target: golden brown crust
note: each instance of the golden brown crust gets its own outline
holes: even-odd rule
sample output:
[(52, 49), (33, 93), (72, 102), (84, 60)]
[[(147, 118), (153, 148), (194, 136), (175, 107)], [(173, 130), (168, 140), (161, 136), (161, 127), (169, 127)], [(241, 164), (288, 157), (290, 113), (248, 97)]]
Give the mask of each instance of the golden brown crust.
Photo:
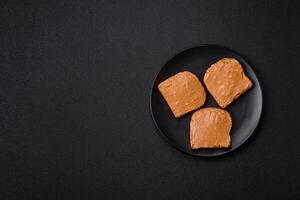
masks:
[(192, 149), (207, 148), (226, 148), (230, 146), (230, 132), (232, 125), (232, 120), (230, 114), (226, 111), (222, 109), (216, 108), (203, 108), (193, 113), (190, 125), (190, 143)]
[(185, 72), (180, 72), (173, 76), (160, 83), (158, 87), (161, 93), (171, 109), (175, 117), (179, 117), (193, 110), (200, 108), (205, 102), (206, 96), (204, 88), (199, 80), (195, 75), (187, 71), (183, 71)]
[(252, 87), (252, 83), (250, 79), (246, 76), (240, 63), (236, 59), (232, 58), (224, 58), (211, 65), (207, 70), (204, 76), (204, 82), (208, 90), (217, 102), (220, 107), (224, 108), (227, 106), (237, 98), (243, 93)]

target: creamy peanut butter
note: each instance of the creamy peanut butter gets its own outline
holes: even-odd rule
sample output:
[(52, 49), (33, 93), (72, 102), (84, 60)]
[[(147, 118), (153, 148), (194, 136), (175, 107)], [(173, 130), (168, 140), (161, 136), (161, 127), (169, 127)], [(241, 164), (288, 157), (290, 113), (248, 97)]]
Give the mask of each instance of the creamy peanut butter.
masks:
[(205, 148), (222, 148), (226, 147), (226, 148), (230, 146), (230, 132), (232, 125), (232, 120), (230, 114), (226, 111), (222, 109), (216, 108), (203, 108), (193, 113), (190, 125), (190, 143), (192, 149)]
[(176, 118), (181, 116), (193, 110), (200, 108), (205, 102), (206, 96), (204, 88), (199, 80), (195, 75), (187, 71), (183, 71), (185, 72), (180, 72), (173, 76), (160, 83), (158, 87), (160, 91), (173, 113)]
[(220, 107), (224, 108), (227, 106), (237, 98), (243, 93), (252, 87), (252, 83), (250, 79), (246, 76), (240, 63), (236, 59), (232, 58), (224, 58), (211, 65), (207, 70), (204, 76), (204, 82), (208, 90), (217, 102)]

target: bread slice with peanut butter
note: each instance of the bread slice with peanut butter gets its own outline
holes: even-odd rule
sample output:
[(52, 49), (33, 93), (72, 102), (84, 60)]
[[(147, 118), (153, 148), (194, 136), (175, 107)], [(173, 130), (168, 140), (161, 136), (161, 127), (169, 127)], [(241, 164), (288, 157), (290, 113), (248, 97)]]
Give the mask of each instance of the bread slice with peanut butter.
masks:
[(185, 72), (180, 72), (162, 82), (158, 85), (158, 89), (166, 101), (173, 113), (176, 118), (177, 118), (193, 110), (200, 108), (204, 104), (206, 97), (205, 91), (203, 86), (199, 80), (196, 75), (188, 71), (183, 71)]
[(232, 120), (230, 114), (226, 111), (222, 109), (216, 108), (203, 108), (193, 113), (190, 124), (190, 143), (192, 149), (207, 148), (226, 148), (230, 146), (230, 142), (231, 140), (230, 136), (230, 132), (232, 125)]
[(204, 76), (204, 82), (207, 88), (210, 93), (214, 98), (220, 107), (225, 108), (237, 98), (246, 91), (252, 87), (252, 83), (250, 79), (246, 76), (240, 63), (236, 59), (232, 58), (223, 58), (210, 66), (207, 70)]

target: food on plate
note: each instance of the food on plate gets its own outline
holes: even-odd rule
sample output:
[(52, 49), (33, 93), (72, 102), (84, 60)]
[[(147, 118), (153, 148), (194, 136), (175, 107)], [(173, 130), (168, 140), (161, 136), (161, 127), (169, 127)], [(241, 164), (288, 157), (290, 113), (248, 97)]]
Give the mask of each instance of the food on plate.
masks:
[(185, 72), (180, 72), (173, 76), (160, 83), (158, 86), (160, 92), (166, 101), (173, 113), (176, 118), (177, 118), (191, 111), (199, 108), (205, 103), (206, 95), (205, 91), (203, 86), (199, 80), (196, 75), (188, 71), (183, 71)]
[(230, 132), (232, 125), (232, 120), (230, 114), (226, 111), (222, 109), (216, 108), (203, 108), (193, 113), (190, 124), (190, 143), (192, 149), (207, 148), (226, 148), (230, 146)]
[(240, 63), (236, 59), (232, 58), (223, 58), (210, 66), (207, 70), (204, 76), (204, 82), (207, 88), (210, 93), (214, 98), (220, 107), (225, 108), (237, 98), (246, 91), (252, 87), (252, 83), (250, 79), (246, 76)]

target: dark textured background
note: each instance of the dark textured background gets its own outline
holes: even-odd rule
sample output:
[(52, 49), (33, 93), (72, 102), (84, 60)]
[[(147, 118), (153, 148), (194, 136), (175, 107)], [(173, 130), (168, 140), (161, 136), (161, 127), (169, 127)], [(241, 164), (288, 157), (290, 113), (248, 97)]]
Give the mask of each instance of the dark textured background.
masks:
[[(300, 3), (294, 1), (109, 1), (0, 1), (0, 199), (173, 199), (299, 199), (299, 152), (300, 130), (299, 126), (300, 54)], [(205, 43), (213, 43), (229, 47), (239, 52), (251, 62), (261, 83), (264, 94), (264, 104), (262, 120), (254, 136), (236, 151), (221, 157), (210, 159), (197, 158), (186, 155), (169, 146), (155, 131), (149, 112), (149, 92), (154, 77), (166, 60), (185, 48), (199, 45)]]

